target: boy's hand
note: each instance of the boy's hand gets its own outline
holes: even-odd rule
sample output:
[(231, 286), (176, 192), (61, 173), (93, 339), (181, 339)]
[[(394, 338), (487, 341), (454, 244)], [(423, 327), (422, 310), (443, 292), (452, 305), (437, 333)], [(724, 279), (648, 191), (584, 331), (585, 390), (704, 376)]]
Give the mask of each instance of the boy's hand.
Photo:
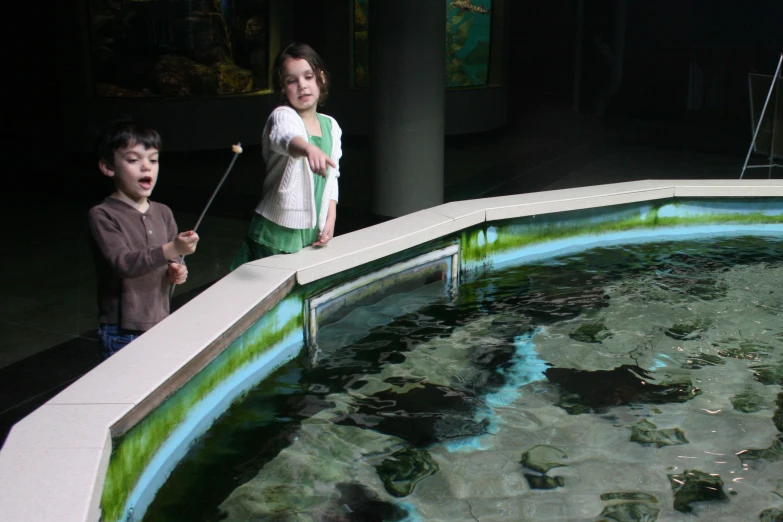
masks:
[(310, 144), (305, 151), (308, 163), (311, 169), (314, 173), (324, 177), (326, 177), (329, 166), (336, 168), (337, 166), (333, 160), (317, 146)]
[(195, 252), (197, 243), (199, 239), (199, 237), (193, 230), (180, 233), (174, 241), (174, 247), (178, 255), (181, 256), (189, 255)]
[(168, 275), (170, 282), (176, 285), (180, 285), (186, 282), (188, 272), (186, 265), (172, 262), (168, 264)]

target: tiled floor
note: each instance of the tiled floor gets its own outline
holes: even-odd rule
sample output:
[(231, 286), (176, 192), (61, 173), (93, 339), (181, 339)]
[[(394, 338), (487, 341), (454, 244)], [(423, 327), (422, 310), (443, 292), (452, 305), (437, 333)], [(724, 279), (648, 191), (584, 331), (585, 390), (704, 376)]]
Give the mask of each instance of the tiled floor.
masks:
[[(4, 267), (0, 275), (0, 442), (13, 424), (97, 364), (95, 286), (91, 256), (87, 243), (86, 210), (110, 191), (110, 185), (99, 175), (91, 155), (73, 155), (66, 162), (50, 163), (59, 175), (49, 172), (42, 187), (35, 179), (42, 173), (31, 173), (31, 181), (10, 197), (26, 202), (24, 220), (13, 207), (0, 207), (0, 214), (13, 231), (8, 242), (0, 245)], [(445, 201), (645, 179), (704, 178), (738, 178), (751, 137), (748, 128), (709, 122), (648, 123), (636, 121), (612, 122), (564, 111), (540, 110), (504, 129), (479, 135), (446, 137)], [(228, 267), (241, 240), (260, 191), (263, 167), (258, 147), (247, 147), (215, 200), (199, 230), (201, 238), (197, 252), (188, 258), (190, 276), (187, 283), (178, 288), (173, 303), (177, 307), (228, 272)], [(164, 153), (156, 198), (172, 207), (181, 230), (193, 225), (232, 157), (228, 150), (191, 153)], [(385, 220), (369, 212), (369, 150), (367, 138), (345, 137), (337, 234), (342, 234)], [(38, 170), (49, 168), (46, 157), (36, 163)], [(758, 169), (752, 177), (767, 177), (766, 170)]]

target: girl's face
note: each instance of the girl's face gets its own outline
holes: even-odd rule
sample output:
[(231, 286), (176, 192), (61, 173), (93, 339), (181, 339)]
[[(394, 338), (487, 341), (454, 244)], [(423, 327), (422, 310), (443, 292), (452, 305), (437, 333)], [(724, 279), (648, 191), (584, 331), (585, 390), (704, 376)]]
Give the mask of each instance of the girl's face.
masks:
[(287, 99), (290, 105), (301, 114), (310, 110), (315, 111), (320, 95), (320, 88), (318, 84), (316, 74), (309, 63), (303, 59), (288, 58), (283, 63), (281, 72), (283, 88)]

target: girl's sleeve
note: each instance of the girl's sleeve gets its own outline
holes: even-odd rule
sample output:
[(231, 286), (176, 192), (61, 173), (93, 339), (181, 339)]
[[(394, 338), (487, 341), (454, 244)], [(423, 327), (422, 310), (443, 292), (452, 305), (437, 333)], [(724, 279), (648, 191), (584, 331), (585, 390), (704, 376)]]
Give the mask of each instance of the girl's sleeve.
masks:
[(341, 141), (342, 132), (340, 127), (334, 118), (331, 118), (332, 120), (333, 138), (332, 159), (338, 167), (332, 168), (333, 176), (333, 181), (329, 199), (336, 201), (339, 201), (339, 188), (338, 179), (340, 175), (339, 162), (342, 156)]
[(323, 230), (328, 214), (328, 204), (324, 205), (330, 201), (339, 202), (339, 188), (338, 179), (340, 175), (339, 166), (339, 161), (342, 155), (341, 142), (342, 131), (334, 118), (330, 117), (332, 125), (332, 151), (331, 158), (338, 167), (330, 167), (323, 193), (321, 212), (318, 221), (318, 226), (319, 230)]
[(270, 147), (273, 152), (280, 154), (290, 156), (289, 147), (291, 140), (300, 135), (307, 142), (307, 135), (302, 135), (303, 125), (299, 116), (292, 110), (287, 110), (284, 108), (278, 108), (273, 111), (268, 120), (267, 125)]

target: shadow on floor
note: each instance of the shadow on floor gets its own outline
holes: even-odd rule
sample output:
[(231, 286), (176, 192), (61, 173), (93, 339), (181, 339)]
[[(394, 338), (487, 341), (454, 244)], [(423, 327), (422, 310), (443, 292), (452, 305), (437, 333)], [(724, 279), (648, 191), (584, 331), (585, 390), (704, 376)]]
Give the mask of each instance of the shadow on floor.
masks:
[(35, 410), (99, 363), (98, 348), (98, 340), (89, 338), (90, 332), (0, 369), (0, 424), (0, 442), (4, 441), (11, 428), (15, 423)]

